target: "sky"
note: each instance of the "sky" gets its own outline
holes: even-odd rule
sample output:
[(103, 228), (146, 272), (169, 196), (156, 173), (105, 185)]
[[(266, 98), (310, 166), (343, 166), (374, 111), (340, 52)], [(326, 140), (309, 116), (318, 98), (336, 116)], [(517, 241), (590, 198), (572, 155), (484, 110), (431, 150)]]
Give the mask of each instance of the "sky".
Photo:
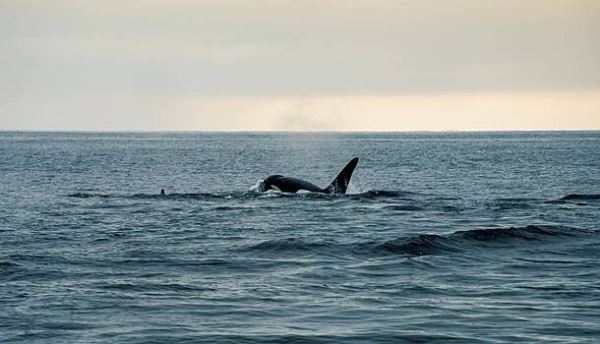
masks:
[(600, 0), (496, 0), (346, 1), (226, 0), (212, 1), (156, 0), (134, 1), (0, 0), (0, 130), (183, 131), (293, 130), (372, 131), (549, 130), (600, 130)]

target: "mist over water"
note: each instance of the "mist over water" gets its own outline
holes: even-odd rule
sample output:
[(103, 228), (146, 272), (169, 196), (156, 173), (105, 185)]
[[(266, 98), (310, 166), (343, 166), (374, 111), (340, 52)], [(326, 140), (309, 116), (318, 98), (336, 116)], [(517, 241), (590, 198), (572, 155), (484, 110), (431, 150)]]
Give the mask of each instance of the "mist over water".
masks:
[[(520, 342), (591, 343), (600, 340), (600, 142), (600, 132), (415, 133), (408, 134), (176, 133), (0, 133), (0, 337), (3, 343), (255, 343), (293, 342), (298, 343), (509, 343)], [(257, 182), (272, 174), (298, 177), (325, 187), (354, 155), (361, 158), (347, 195), (257, 193)]]

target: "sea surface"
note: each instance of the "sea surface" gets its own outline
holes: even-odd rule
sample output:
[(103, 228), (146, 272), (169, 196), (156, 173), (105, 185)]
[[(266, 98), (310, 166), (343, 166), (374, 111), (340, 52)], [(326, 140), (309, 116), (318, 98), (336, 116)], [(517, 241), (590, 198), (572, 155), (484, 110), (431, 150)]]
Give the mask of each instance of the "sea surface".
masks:
[[(0, 132), (0, 343), (600, 343), (600, 132), (398, 133), (76, 133)], [(325, 187), (354, 155), (361, 158), (347, 195), (258, 193), (256, 182), (272, 174), (300, 177)]]

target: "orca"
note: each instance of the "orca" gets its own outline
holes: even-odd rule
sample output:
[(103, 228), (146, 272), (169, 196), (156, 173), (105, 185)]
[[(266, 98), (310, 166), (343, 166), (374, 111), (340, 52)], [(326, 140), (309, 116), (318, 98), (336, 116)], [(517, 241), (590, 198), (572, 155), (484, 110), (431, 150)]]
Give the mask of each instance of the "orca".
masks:
[(272, 190), (289, 193), (295, 193), (301, 190), (320, 193), (333, 194), (345, 194), (353, 172), (358, 163), (359, 159), (358, 157), (354, 157), (339, 173), (335, 179), (325, 188), (321, 188), (316, 185), (304, 180), (292, 177), (288, 177), (280, 175), (271, 175), (261, 182), (258, 189), (263, 192), (265, 191)]

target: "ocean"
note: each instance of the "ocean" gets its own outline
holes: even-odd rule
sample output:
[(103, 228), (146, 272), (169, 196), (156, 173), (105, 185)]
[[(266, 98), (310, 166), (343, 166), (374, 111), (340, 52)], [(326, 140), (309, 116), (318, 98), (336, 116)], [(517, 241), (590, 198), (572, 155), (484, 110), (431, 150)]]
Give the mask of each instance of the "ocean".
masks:
[[(0, 132), (0, 343), (596, 343), (600, 342), (600, 132), (368, 133), (82, 133)], [(257, 182), (272, 174), (300, 177), (324, 187), (353, 156), (361, 157), (347, 195), (264, 193), (255, 191)]]

